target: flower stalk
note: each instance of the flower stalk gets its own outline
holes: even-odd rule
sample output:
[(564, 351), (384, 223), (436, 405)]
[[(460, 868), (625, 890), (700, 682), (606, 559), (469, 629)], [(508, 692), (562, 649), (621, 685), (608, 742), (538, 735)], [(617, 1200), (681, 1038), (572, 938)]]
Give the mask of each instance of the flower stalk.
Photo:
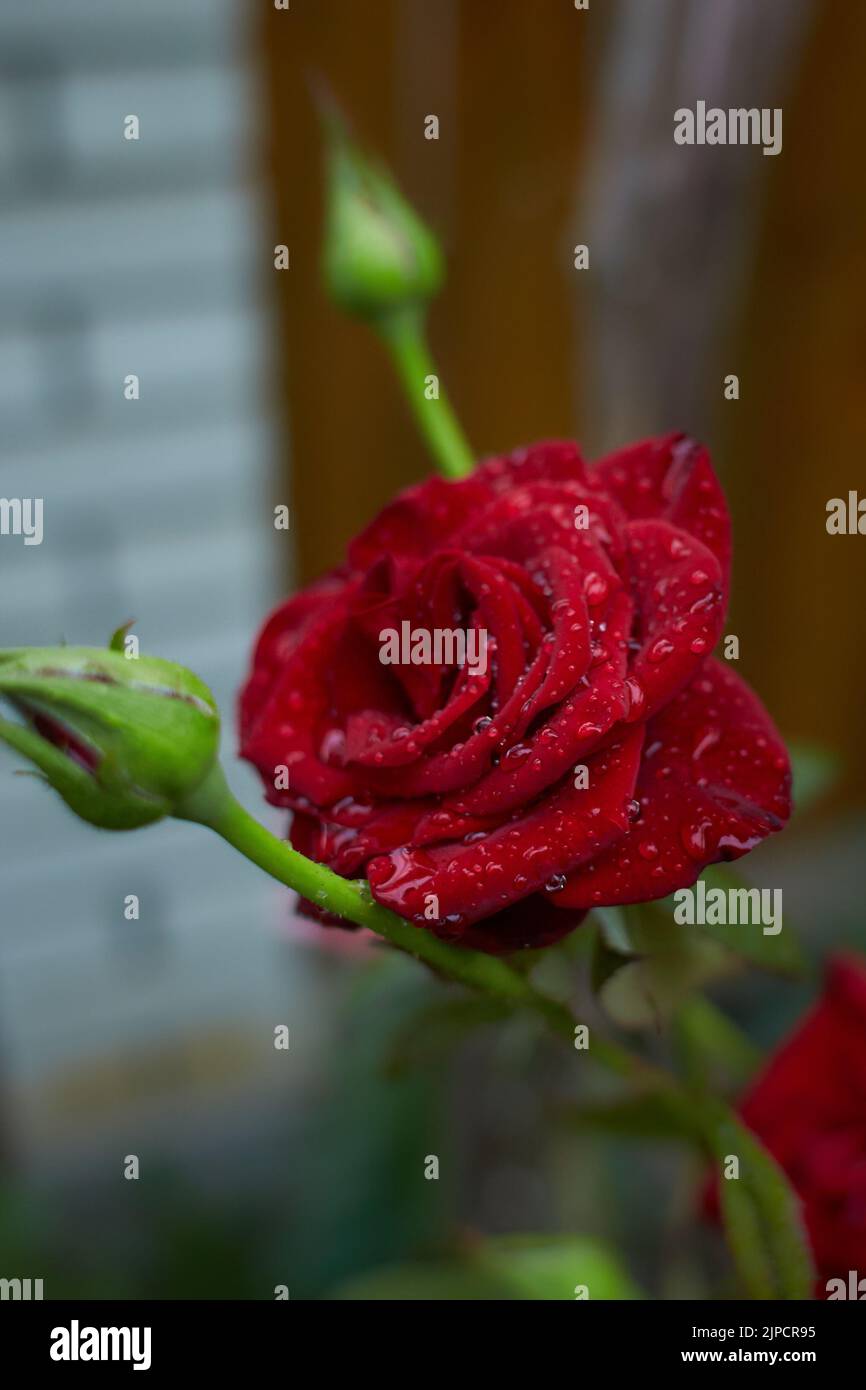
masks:
[[(554, 1032), (573, 1041), (578, 1022), (566, 1005), (537, 991), (522, 974), (499, 958), (449, 944), (376, 903), (365, 880), (348, 880), (301, 854), (253, 818), (231, 793), (221, 766), (216, 762), (202, 784), (175, 809), (174, 816), (208, 827), (258, 867), (323, 910), (365, 928), (454, 981), (516, 1007), (525, 1006), (543, 1018)], [(612, 1071), (658, 1084), (669, 1079), (614, 1043), (600, 1039), (593, 1043), (593, 1056)]]
[[(375, 327), (389, 351), (410, 408), (439, 471), (446, 477), (459, 478), (470, 474), (475, 464), (472, 451), (440, 382), (427, 342), (422, 312), (416, 308), (391, 311), (379, 319)], [(428, 394), (435, 389), (435, 395)]]
[[(104, 829), (127, 830), (170, 816), (210, 828), (247, 859), (324, 910), (370, 930), (396, 948), (424, 962), (437, 973), (516, 1009), (524, 1008), (542, 1020), (560, 1038), (574, 1045), (580, 1024), (566, 1004), (539, 991), (524, 974), (500, 958), (447, 943), (375, 902), (367, 882), (347, 880), (304, 856), (259, 823), (232, 795), (218, 759), (219, 712), (208, 689), (187, 669), (153, 658), (129, 661), (120, 653), (117, 633), (109, 649), (33, 648), (0, 652), (0, 690), (22, 721), (0, 720), (0, 738), (29, 759), (78, 816)], [(708, 1103), (673, 1076), (607, 1038), (594, 1036), (586, 1056), (653, 1096), (657, 1104), (678, 1115), (711, 1159), (740, 1148), (752, 1173), (751, 1189), (726, 1194), (725, 1212), (732, 1250), (746, 1288), (761, 1298), (781, 1288), (785, 1297), (803, 1297), (809, 1286), (810, 1263), (795, 1200), (782, 1175), (722, 1103)]]
[(328, 142), (327, 223), (323, 254), (323, 278), (331, 298), (344, 312), (369, 324), (388, 348), (414, 418), (437, 466), (446, 477), (459, 478), (473, 471), (474, 456), (443, 389), (429, 350), (425, 330), (425, 308), (441, 286), (444, 275), (442, 252), (434, 235), (403, 198), (390, 176), (375, 162), (364, 156), (351, 140), (344, 122), (332, 105), (322, 111)]

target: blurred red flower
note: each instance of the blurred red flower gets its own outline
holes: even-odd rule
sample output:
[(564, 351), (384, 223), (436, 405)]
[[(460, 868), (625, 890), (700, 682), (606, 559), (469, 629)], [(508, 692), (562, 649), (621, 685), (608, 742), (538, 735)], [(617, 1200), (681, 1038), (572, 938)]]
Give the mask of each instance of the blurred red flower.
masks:
[(850, 1271), (866, 1280), (866, 967), (856, 958), (837, 958), (831, 963), (823, 996), (784, 1045), (777, 1051), (741, 1105), (742, 1117), (783, 1167), (802, 1200), (804, 1216), (819, 1273), (818, 1296), (827, 1297), (826, 1281), (841, 1277), (847, 1288)]

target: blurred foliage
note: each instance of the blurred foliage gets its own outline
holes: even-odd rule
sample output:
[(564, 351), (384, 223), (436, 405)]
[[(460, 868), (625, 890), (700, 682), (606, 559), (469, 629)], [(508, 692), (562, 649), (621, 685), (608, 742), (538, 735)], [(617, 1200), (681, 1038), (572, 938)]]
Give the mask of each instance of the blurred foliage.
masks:
[[(546, 1033), (541, 1021), (448, 985), (391, 950), (374, 948), (366, 959), (323, 957), (324, 1036), (315, 1072), (292, 1095), (278, 1134), (257, 1136), (243, 1172), (225, 1189), (168, 1169), (140, 1185), (106, 1180), (83, 1193), (56, 1177), (48, 1190), (9, 1184), (0, 1191), (0, 1262), (6, 1272), (44, 1278), (49, 1297), (271, 1298), (280, 1284), (295, 1298), (573, 1299), (576, 1284), (588, 1284), (591, 1298), (657, 1296), (700, 1298), (803, 1290), (809, 1281), (800, 1250), (787, 1242), (789, 1194), (775, 1166), (731, 1116), (713, 1109), (713, 1097), (737, 1098), (760, 1064), (761, 1047), (779, 1036), (814, 994), (802, 958), (787, 920), (779, 937), (764, 937), (760, 929), (679, 927), (671, 901), (596, 912), (556, 949), (519, 954), (514, 964), (601, 1030), (630, 1027), (632, 1049), (679, 1072), (688, 1100), (636, 1094)], [(734, 1284), (720, 1231), (701, 1219), (711, 1156), (737, 1151), (742, 1160), (740, 1181), (721, 1183), (728, 1238), (742, 1273)], [(832, 781), (832, 760), (812, 749), (794, 757), (799, 806), (810, 805)], [(716, 866), (704, 874), (707, 884), (740, 885), (730, 866)], [(439, 1158), (439, 1181), (424, 1178), (425, 1157)]]
[(635, 1299), (642, 1296), (609, 1250), (597, 1241), (567, 1237), (524, 1235), (482, 1241), (460, 1257), (428, 1264), (400, 1265), (378, 1270), (335, 1291), (334, 1297), (342, 1299), (396, 1300), (482, 1299), (515, 1300)]
[(801, 1300), (811, 1298), (815, 1276), (804, 1228), (800, 1204), (776, 1162), (743, 1124), (721, 1114), (713, 1135), (717, 1162), (722, 1168), (732, 1154), (740, 1166), (736, 1179), (726, 1180), (727, 1174), (719, 1183), (721, 1210), (728, 1242), (744, 1285), (744, 1291), (750, 1298)]
[(789, 751), (791, 757), (793, 796), (795, 813), (802, 813), (831, 791), (840, 778), (841, 768), (838, 754), (827, 748), (812, 744), (797, 743), (790, 746)]

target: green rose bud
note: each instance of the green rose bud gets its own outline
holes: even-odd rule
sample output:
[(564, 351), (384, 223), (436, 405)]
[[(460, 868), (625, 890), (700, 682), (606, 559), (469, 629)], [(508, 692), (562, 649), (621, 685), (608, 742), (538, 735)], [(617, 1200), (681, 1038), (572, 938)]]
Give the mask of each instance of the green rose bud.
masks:
[(0, 718), (0, 738), (30, 760), (79, 817), (107, 829), (132, 829), (180, 812), (184, 799), (197, 789), (217, 760), (220, 724), (216, 703), (207, 687), (186, 668), (152, 657), (128, 658), (119, 651), (79, 647), (55, 647), (0, 651), (0, 694), (23, 719), (20, 723)]
[(330, 137), (327, 225), (323, 261), (324, 278), (328, 289), (340, 309), (366, 319), (375, 319), (399, 308), (423, 304), (437, 292), (443, 280), (443, 261), (437, 241), (400, 194), (387, 173), (367, 159), (352, 145), (343, 127), (332, 115), (328, 122)]

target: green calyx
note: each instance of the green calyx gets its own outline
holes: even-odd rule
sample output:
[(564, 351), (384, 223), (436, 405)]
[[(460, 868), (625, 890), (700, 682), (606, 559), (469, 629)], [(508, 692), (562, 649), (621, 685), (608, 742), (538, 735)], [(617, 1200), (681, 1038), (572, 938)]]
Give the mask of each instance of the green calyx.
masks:
[(20, 720), (0, 719), (0, 738), (33, 763), (40, 774), (81, 818), (104, 829), (134, 829), (172, 814), (203, 780), (217, 759), (220, 725), (219, 714), (211, 692), (194, 674), (174, 663), (151, 657), (130, 658), (115, 649), (52, 647), (0, 651), (0, 693)]
[(375, 321), (397, 309), (426, 303), (440, 289), (444, 273), (443, 259), (436, 238), (407, 204), (386, 172), (361, 154), (350, 141), (342, 124), (333, 118), (328, 122), (330, 143), (328, 164), (327, 223), (322, 268), (326, 285), (336, 304), (348, 314)]

